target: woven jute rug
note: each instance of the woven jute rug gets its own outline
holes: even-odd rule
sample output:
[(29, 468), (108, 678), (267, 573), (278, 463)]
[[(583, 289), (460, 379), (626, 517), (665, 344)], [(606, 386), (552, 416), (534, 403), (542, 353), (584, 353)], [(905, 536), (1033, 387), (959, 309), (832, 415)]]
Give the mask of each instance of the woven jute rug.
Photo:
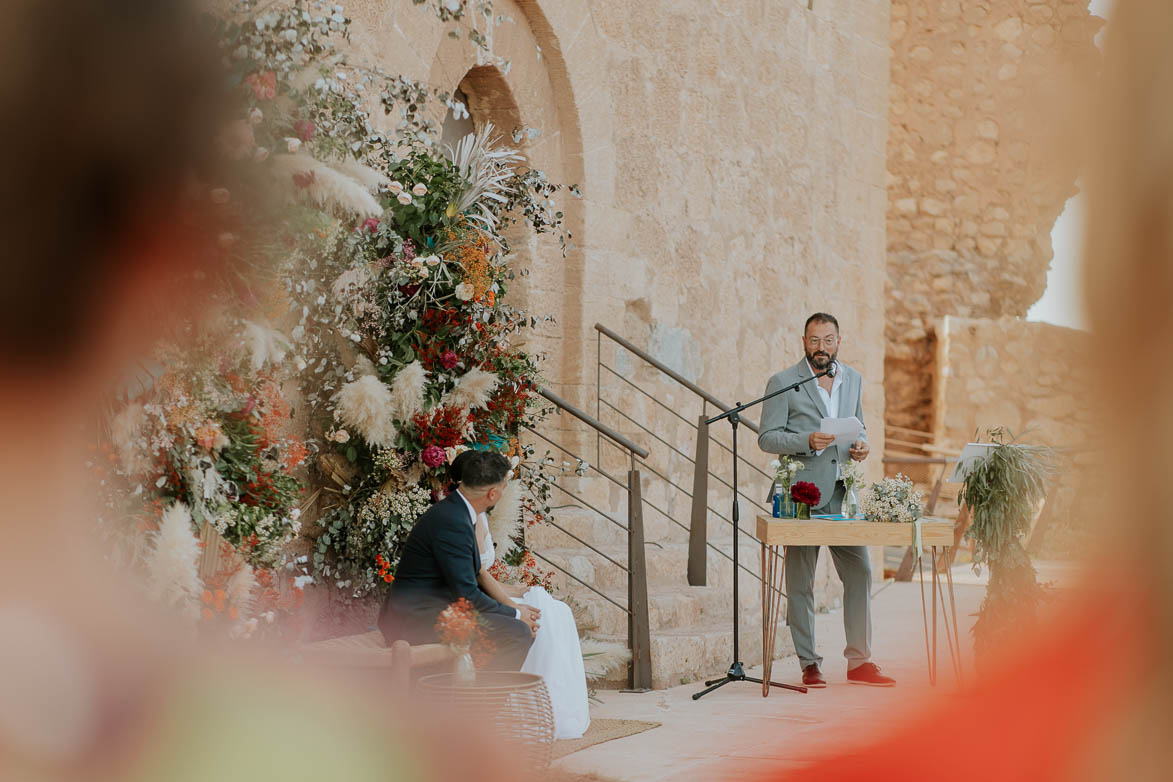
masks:
[(552, 758), (559, 758), (601, 743), (637, 734), (660, 726), (662, 723), (634, 720), (592, 718), (590, 726), (584, 736), (578, 739), (555, 741), (552, 751)]

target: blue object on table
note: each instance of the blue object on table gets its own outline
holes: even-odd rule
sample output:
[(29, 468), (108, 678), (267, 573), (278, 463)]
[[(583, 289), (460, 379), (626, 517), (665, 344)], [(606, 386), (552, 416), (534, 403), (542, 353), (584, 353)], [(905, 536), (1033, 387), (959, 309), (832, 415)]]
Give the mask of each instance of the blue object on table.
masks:
[(773, 495), (772, 500), (772, 514), (773, 518), (781, 518), (781, 500), (782, 496), (780, 492), (776, 491)]

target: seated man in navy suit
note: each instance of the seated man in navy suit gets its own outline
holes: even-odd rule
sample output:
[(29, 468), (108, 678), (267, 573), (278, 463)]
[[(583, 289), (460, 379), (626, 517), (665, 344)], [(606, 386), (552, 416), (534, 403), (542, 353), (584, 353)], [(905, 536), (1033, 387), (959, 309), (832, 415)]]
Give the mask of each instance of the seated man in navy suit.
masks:
[(456, 491), (430, 508), (421, 516), (408, 536), (390, 593), (380, 613), (378, 625), (388, 643), (403, 639), (412, 644), (438, 642), (434, 626), (439, 614), (458, 599), (466, 598), (480, 614), (496, 653), (488, 668), (498, 670), (520, 670), (537, 629), (536, 616), (499, 602), (480, 589), (477, 580), (480, 561), (475, 533), (477, 515), (492, 508), (500, 499), (509, 477), (510, 463), (503, 455), (475, 450), (461, 455), (460, 481)]

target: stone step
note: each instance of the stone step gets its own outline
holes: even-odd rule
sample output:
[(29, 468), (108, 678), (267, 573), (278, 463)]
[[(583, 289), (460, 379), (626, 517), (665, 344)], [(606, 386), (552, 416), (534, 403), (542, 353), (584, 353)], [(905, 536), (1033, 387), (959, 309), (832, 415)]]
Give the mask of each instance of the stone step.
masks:
[[(654, 590), (649, 592), (648, 608), (650, 631), (655, 632), (678, 629), (720, 621), (731, 622), (732, 602), (732, 589), (706, 586), (684, 589)], [(627, 605), (626, 593), (613, 593), (606, 596), (615, 603), (580, 587), (564, 599), (573, 604), (582, 633), (626, 636), (628, 615), (614, 604)], [(760, 588), (742, 588), (739, 595), (742, 618), (760, 617)]]
[[(659, 689), (721, 677), (733, 661), (733, 640), (731, 624), (711, 624), (703, 626), (653, 633), (651, 639), (652, 687)], [(762, 662), (761, 622), (748, 621), (743, 615), (739, 630), (739, 655), (746, 668)], [(775, 660), (793, 654), (793, 646), (788, 628), (780, 624), (775, 641)], [(596, 686), (620, 688), (627, 685), (629, 671), (625, 668), (600, 682), (595, 682)], [(596, 636), (626, 644), (626, 635), (612, 637)], [(756, 685), (742, 684), (736, 686), (751, 687)]]
[[(587, 548), (586, 547), (536, 549), (540, 555), (601, 591), (626, 594), (628, 576), (626, 571)], [(663, 586), (687, 589), (688, 544), (684, 543), (645, 544), (645, 560), (649, 589)], [(745, 542), (744, 537), (739, 546), (740, 564), (749, 570), (741, 570), (741, 585), (752, 590), (758, 589), (760, 582), (751, 573), (756, 574), (760, 566), (760, 547), (757, 543)], [(728, 558), (710, 549), (706, 564), (707, 586), (723, 587), (732, 585), (733, 564)], [(623, 566), (627, 565), (627, 546), (598, 546), (598, 549)], [(573, 589), (577, 582), (556, 571), (554, 585), (561, 589)], [(714, 542), (717, 549), (731, 556), (733, 547), (731, 541)]]

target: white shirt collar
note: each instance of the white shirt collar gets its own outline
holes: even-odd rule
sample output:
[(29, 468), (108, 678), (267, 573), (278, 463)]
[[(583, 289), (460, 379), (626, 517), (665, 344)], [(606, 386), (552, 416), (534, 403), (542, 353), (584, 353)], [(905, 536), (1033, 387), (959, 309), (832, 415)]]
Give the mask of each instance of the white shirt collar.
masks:
[[(836, 368), (833, 380), (832, 392), (842, 381), (842, 365), (837, 360), (833, 362)], [(807, 367), (813, 377), (816, 373), (809, 360), (805, 359)]]
[(477, 520), (477, 513), (469, 501), (458, 489), (455, 493), (459, 496), (466, 506), (469, 513), (471, 523), (475, 527)]

